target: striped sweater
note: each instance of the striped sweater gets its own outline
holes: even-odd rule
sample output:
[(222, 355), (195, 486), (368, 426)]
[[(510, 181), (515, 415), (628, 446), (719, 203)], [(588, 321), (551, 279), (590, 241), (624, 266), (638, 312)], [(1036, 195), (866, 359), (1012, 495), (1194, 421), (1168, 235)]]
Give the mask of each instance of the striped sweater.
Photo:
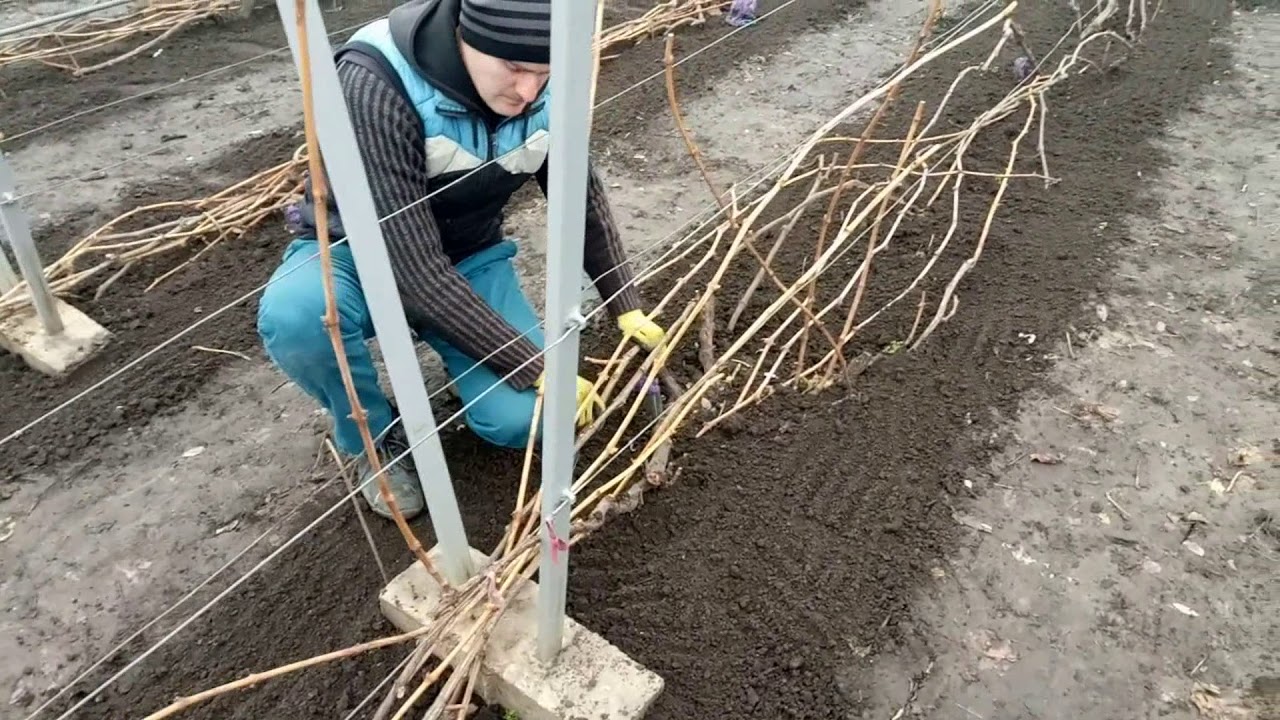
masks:
[[(454, 266), (468, 255), (502, 240), (503, 208), (522, 181), (495, 183), (482, 170), (457, 182), (425, 203), (421, 199), (440, 189), (427, 173), (423, 125), (415, 110), (393, 86), (367, 68), (353, 63), (340, 63), (339, 76), (378, 215), (384, 219), (381, 228), (407, 317), (415, 330), (430, 330), (469, 356), (480, 360), (518, 390), (531, 386), (544, 370), (539, 348), (513, 328), (472, 290)], [(583, 265), (613, 317), (641, 307), (641, 302), (600, 177), (592, 166), (588, 178)], [(344, 233), (335, 203), (330, 199), (330, 214), (336, 237)], [(545, 194), (547, 168), (545, 163), (534, 176)], [(301, 232), (309, 232), (313, 213), (305, 209)]]

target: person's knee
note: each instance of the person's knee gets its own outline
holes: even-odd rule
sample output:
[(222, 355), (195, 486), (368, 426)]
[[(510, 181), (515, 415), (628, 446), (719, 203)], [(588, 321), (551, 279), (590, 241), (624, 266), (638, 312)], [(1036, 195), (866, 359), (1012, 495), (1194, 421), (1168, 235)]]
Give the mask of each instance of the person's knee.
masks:
[(332, 346), (322, 319), (324, 311), (323, 300), (318, 304), (306, 297), (277, 292), (273, 294), (269, 287), (259, 307), (257, 321), (257, 330), (267, 353), (275, 363), (287, 371), (307, 366), (332, 355)]
[(506, 448), (523, 449), (528, 443), (536, 397), (532, 390), (524, 393), (508, 392), (490, 402), (479, 402), (468, 414), (468, 424), (476, 434), (489, 443)]

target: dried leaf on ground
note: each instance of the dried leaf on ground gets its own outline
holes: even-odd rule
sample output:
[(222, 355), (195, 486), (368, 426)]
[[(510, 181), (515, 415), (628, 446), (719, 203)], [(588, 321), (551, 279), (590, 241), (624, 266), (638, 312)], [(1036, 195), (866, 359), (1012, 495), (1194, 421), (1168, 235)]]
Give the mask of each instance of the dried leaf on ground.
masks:
[(1082, 409), (1091, 414), (1105, 421), (1110, 422), (1114, 421), (1119, 418), (1120, 414), (1118, 410), (1098, 403), (1082, 403)]
[(1217, 685), (1197, 682), (1191, 694), (1190, 700), (1192, 705), (1196, 708), (1200, 717), (1206, 720), (1252, 720), (1257, 717), (1255, 712), (1247, 703), (1236, 697), (1224, 697)]
[(979, 668), (983, 670), (1006, 670), (1009, 666), (1018, 661), (1019, 657), (1007, 640), (995, 640), (984, 650), (979, 662)]
[(1233, 449), (1230, 454), (1229, 464), (1238, 467), (1243, 467), (1262, 461), (1264, 457), (1258, 448), (1249, 446)]
[(988, 658), (999, 661), (1011, 663), (1018, 661), (1018, 655), (1012, 648), (1008, 641), (1002, 641), (997, 644), (987, 649), (984, 654)]
[(1170, 604), (1174, 609), (1183, 614), (1192, 617), (1198, 617), (1199, 613), (1193, 609), (1184, 604), (1175, 602)]
[(1032, 453), (1030, 456), (1030, 461), (1041, 464), (1052, 465), (1061, 464), (1064, 458), (1061, 454), (1045, 453)]

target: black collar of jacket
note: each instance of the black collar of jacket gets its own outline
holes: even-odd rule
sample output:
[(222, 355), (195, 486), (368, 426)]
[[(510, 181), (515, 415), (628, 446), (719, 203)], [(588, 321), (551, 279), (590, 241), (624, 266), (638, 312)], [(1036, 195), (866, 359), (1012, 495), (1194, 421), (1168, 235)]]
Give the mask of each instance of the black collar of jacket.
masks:
[(491, 111), (479, 96), (460, 56), (456, 32), (461, 0), (414, 0), (393, 9), (389, 14), (389, 24), (393, 40), (397, 48), (419, 74), (436, 86), (450, 98), (485, 119), (491, 129), (503, 118)]

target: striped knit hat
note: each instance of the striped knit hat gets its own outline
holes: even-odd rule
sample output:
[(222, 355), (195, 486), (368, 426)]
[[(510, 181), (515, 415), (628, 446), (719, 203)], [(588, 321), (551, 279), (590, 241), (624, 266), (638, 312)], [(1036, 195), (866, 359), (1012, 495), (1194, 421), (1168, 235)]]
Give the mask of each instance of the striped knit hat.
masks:
[(510, 61), (550, 64), (550, 34), (551, 0), (462, 0), (459, 21), (459, 29), (463, 41), (480, 52)]

